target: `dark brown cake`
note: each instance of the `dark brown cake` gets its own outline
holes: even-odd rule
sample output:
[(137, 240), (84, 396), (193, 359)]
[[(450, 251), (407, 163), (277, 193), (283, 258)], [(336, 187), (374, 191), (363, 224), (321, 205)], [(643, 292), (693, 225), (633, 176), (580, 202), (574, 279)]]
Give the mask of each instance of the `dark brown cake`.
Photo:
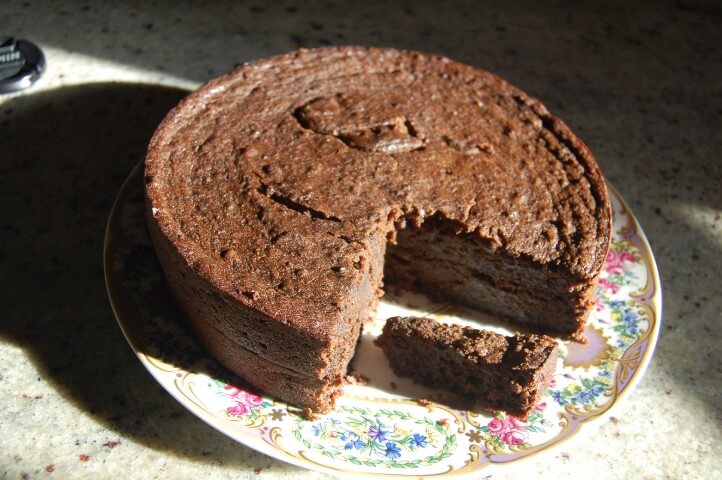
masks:
[[(384, 269), (389, 280), (402, 281), (480, 309), (491, 311), (531, 328), (580, 338), (592, 291), (609, 243), (610, 209), (603, 178), (588, 148), (538, 102), (494, 75), (435, 55), (387, 49), (339, 47), (300, 51), (247, 64), (193, 92), (167, 116), (152, 139), (145, 166), (149, 229), (171, 288), (207, 349), (246, 381), (287, 402), (318, 411), (329, 410), (353, 353), (362, 323), (380, 296)], [(388, 240), (393, 241), (388, 258), (385, 254)]]
[(384, 351), (396, 375), (409, 377), (427, 386), (447, 389), (460, 395), (466, 400), (474, 400), (491, 409), (505, 411), (515, 416), (526, 418), (543, 394), (555, 371), (558, 354), (558, 346), (555, 340), (544, 335), (522, 334), (507, 337), (493, 332), (439, 323), (429, 318), (394, 317), (387, 320), (382, 335), (375, 341)]

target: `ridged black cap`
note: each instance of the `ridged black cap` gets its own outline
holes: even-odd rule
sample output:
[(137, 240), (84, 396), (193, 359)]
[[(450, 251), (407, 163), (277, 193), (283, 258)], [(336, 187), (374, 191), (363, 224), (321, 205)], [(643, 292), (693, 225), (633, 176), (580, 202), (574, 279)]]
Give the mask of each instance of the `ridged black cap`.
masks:
[(45, 70), (46, 64), (44, 54), (35, 44), (25, 40), (17, 40), (12, 37), (0, 36), (0, 93), (8, 93), (18, 91), (29, 87), (37, 81)]

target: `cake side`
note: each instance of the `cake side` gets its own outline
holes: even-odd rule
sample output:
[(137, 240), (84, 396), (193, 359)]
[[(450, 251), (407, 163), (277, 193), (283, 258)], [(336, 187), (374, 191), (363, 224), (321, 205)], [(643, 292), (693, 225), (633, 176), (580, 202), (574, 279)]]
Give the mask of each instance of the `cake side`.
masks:
[(392, 368), (397, 375), (409, 377), (427, 386), (449, 390), (461, 396), (466, 400), (475, 400), (487, 408), (505, 411), (515, 416), (526, 418), (543, 394), (554, 373), (558, 356), (558, 344), (547, 336), (518, 334), (508, 337), (488, 331), (439, 323), (429, 318), (393, 317), (386, 321), (382, 334), (375, 341), (383, 350)]
[(450, 301), (505, 318), (527, 331), (569, 336), (578, 341), (584, 341), (585, 320), (592, 305), (591, 299), (597, 279), (580, 280), (563, 271), (554, 271), (523, 258), (516, 258), (493, 251), (474, 234), (456, 233), (457, 225), (444, 219), (430, 218), (418, 227), (405, 228), (397, 233), (397, 241), (389, 246), (385, 268), (385, 280), (410, 290), (419, 290), (440, 301)]
[[(362, 326), (361, 320), (368, 317), (374, 299), (379, 295), (381, 267), (377, 267), (360, 285), (356, 303), (358, 308), (337, 321), (344, 329), (342, 334), (332, 335), (326, 338), (293, 329), (244, 304), (194, 271), (172, 243), (157, 230), (155, 222), (149, 221), (149, 231), (163, 271), (171, 291), (200, 343), (221, 363), (248, 383), (277, 399), (322, 413), (331, 409), (341, 386), (345, 383), (347, 368), (353, 354)], [(149, 209), (148, 216), (153, 216)]]

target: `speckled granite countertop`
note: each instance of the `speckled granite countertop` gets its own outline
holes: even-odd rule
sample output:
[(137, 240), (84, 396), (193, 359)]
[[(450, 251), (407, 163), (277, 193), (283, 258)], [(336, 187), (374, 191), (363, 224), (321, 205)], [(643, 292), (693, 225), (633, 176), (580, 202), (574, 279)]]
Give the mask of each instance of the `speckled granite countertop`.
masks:
[(273, 8), (264, 3), (202, 6), (177, 2), (4, 2), (0, 8), (2, 32), (35, 41), (45, 49), (50, 67), (39, 85), (19, 95), (0, 97), (0, 160), (2, 299), (0, 329), (0, 478), (326, 478), (276, 461), (233, 442), (185, 411), (151, 379), (132, 353), (117, 326), (106, 297), (102, 267), (103, 232), (111, 203), (125, 176), (141, 157), (154, 127), (183, 92), (241, 62), (299, 47), (342, 43), (398, 46), (437, 52), (498, 73), (539, 98), (570, 123), (596, 153), (606, 175), (628, 201), (648, 234), (659, 264), (665, 293), (665, 320), (656, 355), (639, 386), (605, 423), (591, 428), (583, 438), (509, 471), (509, 476), (534, 474), (540, 478), (576, 478), (591, 473), (600, 478), (722, 478), (722, 365), (720, 329), (722, 306), (722, 47), (722, 7), (713, 2), (593, 3), (584, 11), (568, 11), (569, 3), (551, 3), (540, 10), (531, 2), (465, 2), (436, 8), (409, 2), (288, 2)]

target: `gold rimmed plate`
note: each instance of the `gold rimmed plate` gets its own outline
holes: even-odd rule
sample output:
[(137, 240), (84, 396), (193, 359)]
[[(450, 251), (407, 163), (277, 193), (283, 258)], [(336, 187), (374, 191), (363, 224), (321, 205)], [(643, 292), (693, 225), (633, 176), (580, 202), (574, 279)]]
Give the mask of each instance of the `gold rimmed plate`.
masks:
[(387, 317), (398, 315), (425, 315), (450, 323), (472, 324), (508, 334), (512, 331), (495, 319), (470, 310), (432, 302), (415, 293), (389, 293), (382, 299), (374, 320), (366, 326), (353, 362), (354, 374), (369, 379), (363, 384), (348, 385), (337, 401), (336, 410), (312, 420), (302, 417), (297, 410), (243, 385), (210, 357), (187, 331), (166, 286), (145, 226), (141, 168), (136, 166), (120, 191), (109, 219), (105, 242), (104, 263), (108, 294), (120, 326), (143, 365), (174, 398), (202, 420), (242, 444), (280, 460), (311, 469), (350, 477), (441, 476), (488, 476), (550, 448), (599, 423), (639, 381), (651, 358), (661, 324), (661, 286), (652, 252), (638, 222), (617, 192), (610, 188), (613, 217), (612, 242), (595, 296), (595, 304), (586, 332), (590, 341), (586, 344), (560, 341), (561, 353), (555, 377), (535, 411), (525, 421), (500, 413), (459, 409), (446, 404), (443, 392), (433, 391), (393, 375), (382, 352), (373, 343)]

